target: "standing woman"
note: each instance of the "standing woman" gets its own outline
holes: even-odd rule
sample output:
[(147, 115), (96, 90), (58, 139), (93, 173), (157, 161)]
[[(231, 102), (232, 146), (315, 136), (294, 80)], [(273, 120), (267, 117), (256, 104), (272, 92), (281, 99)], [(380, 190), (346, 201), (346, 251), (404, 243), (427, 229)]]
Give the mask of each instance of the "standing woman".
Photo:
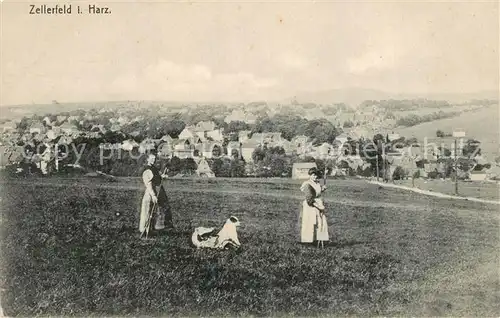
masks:
[(305, 199), (302, 204), (300, 219), (301, 230), (300, 231), (301, 243), (312, 243), (315, 241), (321, 242), (329, 240), (328, 233), (328, 227), (325, 214), (325, 209), (321, 195), (326, 188), (325, 186), (321, 186), (318, 181), (320, 177), (320, 172), (315, 168), (311, 168), (309, 171), (309, 179), (303, 183), (300, 189), (305, 195)]
[[(149, 154), (145, 168), (142, 174), (142, 178), (145, 188), (145, 192), (142, 200), (140, 218), (139, 230), (142, 234), (145, 229), (147, 220), (150, 213), (156, 213), (151, 217), (153, 218), (150, 224), (154, 224), (154, 230), (161, 230), (165, 228), (167, 222), (169, 227), (172, 227), (171, 220), (171, 213), (166, 193), (161, 180), (167, 176), (164, 174), (160, 175), (159, 171), (155, 165), (156, 159), (156, 154)], [(155, 207), (155, 212), (151, 210)]]

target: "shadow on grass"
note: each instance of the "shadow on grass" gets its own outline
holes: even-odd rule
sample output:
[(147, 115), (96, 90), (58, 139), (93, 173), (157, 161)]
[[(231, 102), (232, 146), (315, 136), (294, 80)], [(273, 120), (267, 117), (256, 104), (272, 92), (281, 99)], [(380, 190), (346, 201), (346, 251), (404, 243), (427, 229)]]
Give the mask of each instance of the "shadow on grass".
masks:
[(350, 247), (358, 245), (367, 245), (371, 243), (367, 241), (347, 240), (343, 240), (341, 241), (331, 241), (327, 243), (329, 244), (325, 244), (325, 248), (327, 246), (331, 248), (339, 248)]
[(341, 248), (350, 247), (354, 246), (359, 245), (363, 246), (368, 244), (371, 242), (363, 241), (359, 241), (353, 240), (351, 241), (334, 241), (324, 242), (323, 245), (319, 244), (318, 243), (318, 242), (311, 243), (297, 242), (298, 246), (300, 246), (306, 248), (332, 249), (337, 248)]

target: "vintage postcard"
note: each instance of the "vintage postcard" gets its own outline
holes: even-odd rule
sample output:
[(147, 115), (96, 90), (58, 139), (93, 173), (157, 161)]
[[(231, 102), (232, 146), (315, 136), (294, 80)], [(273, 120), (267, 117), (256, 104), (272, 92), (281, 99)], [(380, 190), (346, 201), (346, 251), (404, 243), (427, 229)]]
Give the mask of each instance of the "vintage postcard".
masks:
[(175, 1), (4, 0), (0, 2), (0, 316), (179, 316), (186, 317), (368, 316), (413, 317), (444, 316), (489, 317), (500, 315), (499, 109), (499, 1), (468, 2), (459, 1)]

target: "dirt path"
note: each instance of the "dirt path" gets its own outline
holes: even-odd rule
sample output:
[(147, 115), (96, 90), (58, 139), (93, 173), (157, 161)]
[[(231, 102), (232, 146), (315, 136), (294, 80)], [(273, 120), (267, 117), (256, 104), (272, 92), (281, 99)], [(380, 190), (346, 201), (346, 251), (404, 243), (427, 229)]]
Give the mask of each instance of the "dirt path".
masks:
[(374, 181), (370, 181), (367, 183), (373, 184), (384, 187), (412, 191), (416, 193), (422, 194), (424, 195), (442, 198), (451, 199), (471, 201), (489, 204), (495, 204), (499, 205), (500, 201), (491, 200), (487, 200), (478, 198), (469, 197), (455, 196), (442, 193), (425, 190), (398, 185), (393, 184)]

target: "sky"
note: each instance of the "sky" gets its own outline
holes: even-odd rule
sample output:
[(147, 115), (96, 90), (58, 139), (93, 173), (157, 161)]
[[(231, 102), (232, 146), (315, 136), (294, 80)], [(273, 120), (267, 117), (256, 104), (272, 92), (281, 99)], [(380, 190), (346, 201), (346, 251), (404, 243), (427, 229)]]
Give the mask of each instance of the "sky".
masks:
[(279, 2), (267, 3), (246, 1), (242, 2), (138, 2), (130, 1), (99, 3), (110, 8), (112, 13), (108, 15), (75, 14), (77, 4), (85, 11), (90, 3), (80, 0), (63, 2), (73, 4), (73, 14), (69, 16), (29, 15), (30, 3), (53, 5), (57, 2), (25, 2), (5, 0), (1, 3), (1, 78), (0, 105), (64, 102), (122, 100), (215, 101), (244, 101), (283, 99), (301, 92), (356, 87), (375, 89), (395, 93), (464, 93), (499, 89), (499, 2), (466, 3), (462, 2)]

